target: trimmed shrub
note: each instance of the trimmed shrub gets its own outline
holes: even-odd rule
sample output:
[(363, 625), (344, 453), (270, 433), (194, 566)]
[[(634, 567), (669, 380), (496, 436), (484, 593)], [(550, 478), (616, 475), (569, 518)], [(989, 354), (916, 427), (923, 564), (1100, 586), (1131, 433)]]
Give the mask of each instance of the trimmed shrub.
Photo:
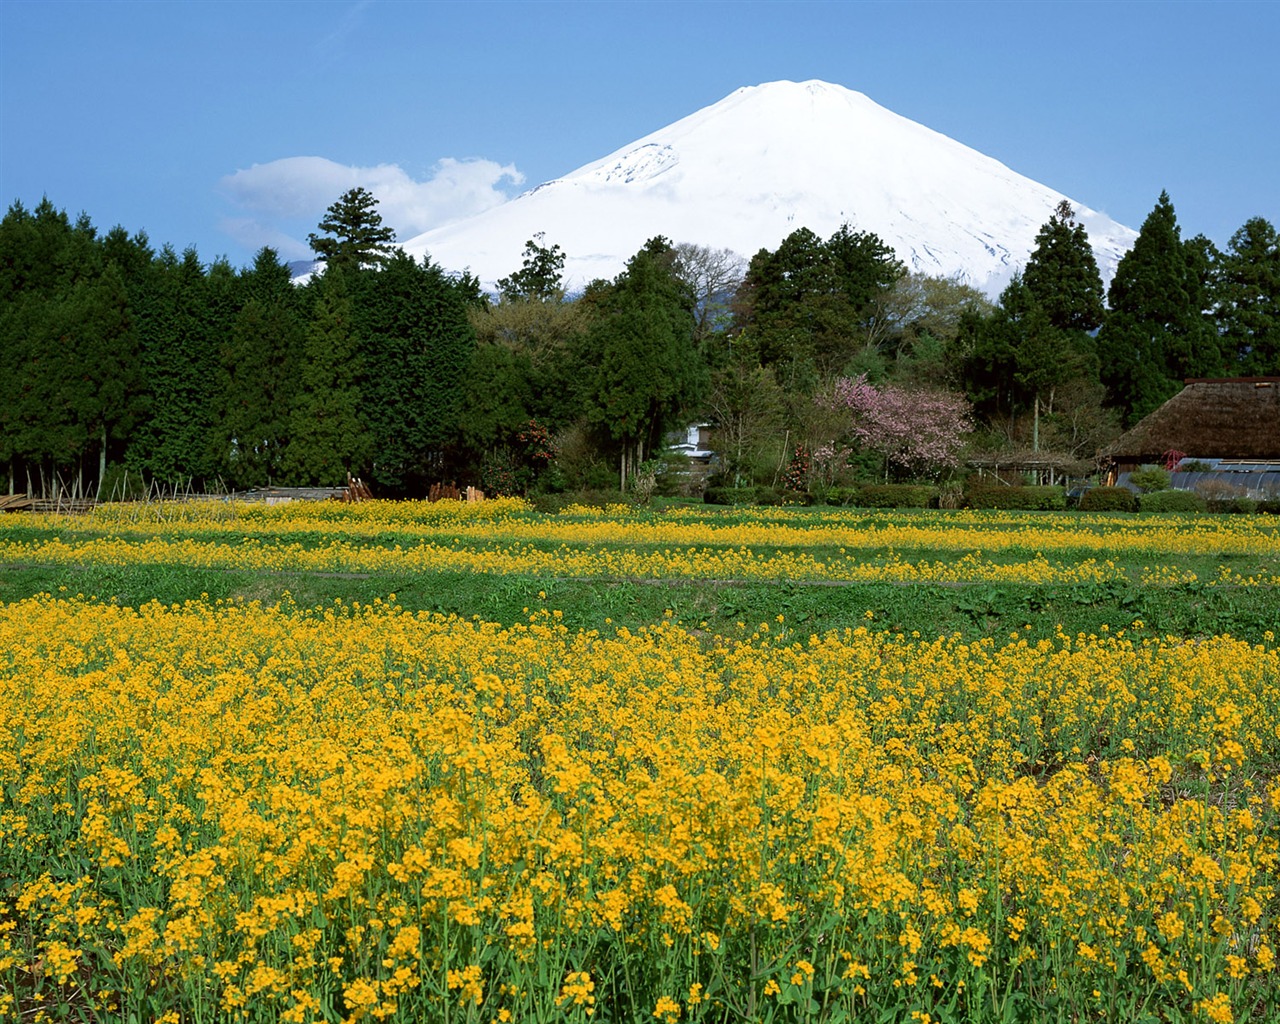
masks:
[(978, 509), (1031, 510), (1062, 510), (1066, 508), (1066, 489), (1060, 486), (978, 486), (970, 489), (966, 497), (968, 507)]
[(1139, 488), (1144, 494), (1161, 491), (1170, 488), (1171, 476), (1170, 472), (1160, 467), (1151, 465), (1144, 465), (1138, 470), (1132, 472), (1129, 477), (1130, 483)]
[(1210, 503), (1208, 511), (1224, 514), (1255, 514), (1259, 503), (1253, 499), (1245, 497), (1238, 497), (1217, 502)]
[(1139, 499), (1139, 511), (1146, 513), (1197, 513), (1206, 511), (1206, 502), (1202, 497), (1188, 490), (1164, 490), (1142, 495)]
[(1081, 511), (1108, 512), (1136, 512), (1138, 508), (1137, 496), (1126, 487), (1100, 487), (1091, 488), (1082, 495), (1078, 506)]
[(757, 488), (751, 486), (734, 488), (734, 487), (708, 487), (704, 492), (703, 497), (704, 503), (709, 504), (730, 506), (735, 505), (747, 505), (757, 503)]
[(827, 489), (823, 495), (823, 503), (829, 506), (857, 506), (859, 494), (857, 487), (832, 487)]
[(1259, 514), (1265, 514), (1280, 515), (1280, 498), (1268, 498), (1257, 502), (1256, 512)]
[(931, 508), (936, 502), (938, 491), (933, 485), (893, 484), (863, 485), (858, 490), (858, 506), (873, 508)]

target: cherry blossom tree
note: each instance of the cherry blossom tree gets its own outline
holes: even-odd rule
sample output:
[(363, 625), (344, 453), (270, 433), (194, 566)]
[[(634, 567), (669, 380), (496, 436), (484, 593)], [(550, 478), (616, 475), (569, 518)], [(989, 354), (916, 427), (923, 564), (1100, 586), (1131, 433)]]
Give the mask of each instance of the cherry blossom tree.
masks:
[(944, 471), (958, 466), (966, 435), (973, 429), (970, 406), (962, 395), (946, 390), (885, 384), (877, 386), (868, 383), (865, 373), (855, 377), (838, 379), (831, 392), (820, 400), (830, 407), (848, 410), (851, 415), (850, 435), (857, 444), (882, 455), (887, 464), (909, 473), (936, 477)]

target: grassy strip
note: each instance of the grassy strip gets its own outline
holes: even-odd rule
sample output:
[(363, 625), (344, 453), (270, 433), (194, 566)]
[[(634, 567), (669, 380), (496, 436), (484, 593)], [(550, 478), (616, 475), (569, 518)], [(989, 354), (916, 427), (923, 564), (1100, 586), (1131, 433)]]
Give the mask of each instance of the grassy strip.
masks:
[(1030, 635), (1052, 635), (1059, 625), (1069, 634), (1113, 632), (1141, 621), (1144, 632), (1193, 638), (1225, 633), (1254, 642), (1269, 642), (1278, 622), (1273, 588), (1184, 586), (1157, 588), (1121, 583), (1044, 586), (1026, 585), (840, 584), (783, 582), (584, 580), (513, 575), (493, 576), (466, 573), (354, 574), (196, 570), (169, 566), (0, 567), (0, 601), (11, 603), (42, 592), (81, 594), (136, 607), (154, 599), (167, 605), (191, 600), (276, 602), (287, 595), (304, 607), (341, 601), (367, 604), (393, 595), (402, 607), (510, 624), (524, 620), (537, 608), (557, 609), (570, 629), (636, 628), (669, 617), (711, 633), (733, 636), (783, 616), (788, 627), (804, 634), (861, 626), (930, 637), (959, 633), (969, 639), (1030, 629)]

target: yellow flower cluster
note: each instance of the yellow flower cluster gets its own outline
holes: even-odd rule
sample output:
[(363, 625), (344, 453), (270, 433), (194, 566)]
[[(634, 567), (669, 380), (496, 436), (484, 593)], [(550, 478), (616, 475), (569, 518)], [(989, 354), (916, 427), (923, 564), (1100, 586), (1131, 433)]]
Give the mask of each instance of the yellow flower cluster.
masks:
[(706, 638), (670, 622), (633, 632), (571, 632), (547, 609), (512, 627), (404, 611), (389, 603), (311, 608), (197, 602), (135, 609), (44, 596), (0, 608), (0, 990), (17, 993), (0, 1012), (62, 998), (115, 1020), (174, 1013), (183, 1021), (685, 1020), (899, 1011), (897, 1019), (1000, 1020), (1012, 989), (1040, 1007), (1073, 1005), (1091, 1019), (1128, 1020), (1154, 1005), (1169, 1019), (1273, 1019), (1280, 1010), (1275, 959), (1280, 853), (1280, 650), (1221, 637), (1196, 642), (1062, 634), (1040, 641), (917, 640), (856, 629), (808, 637), (776, 621), (736, 640)]
[[(178, 565), (211, 569), (391, 573), (436, 571), (599, 578), (780, 580), (844, 582), (1044, 584), (1104, 583), (1133, 577), (1148, 585), (1280, 586), (1280, 524), (1272, 517), (1187, 517), (1098, 522), (1087, 517), (997, 513), (874, 513), (863, 510), (675, 510), (659, 514), (619, 505), (606, 511), (578, 508), (557, 516), (539, 516), (516, 498), (476, 504), (401, 502), (287, 504), (206, 503), (100, 507), (89, 517), (10, 516), (0, 521), (0, 562), (24, 564)], [(1226, 566), (1207, 580), (1172, 560), (1208, 552), (1261, 558), (1246, 571)], [(1127, 567), (1116, 559), (1129, 555), (1154, 556), (1155, 566)], [(38, 526), (36, 537), (18, 534)]]

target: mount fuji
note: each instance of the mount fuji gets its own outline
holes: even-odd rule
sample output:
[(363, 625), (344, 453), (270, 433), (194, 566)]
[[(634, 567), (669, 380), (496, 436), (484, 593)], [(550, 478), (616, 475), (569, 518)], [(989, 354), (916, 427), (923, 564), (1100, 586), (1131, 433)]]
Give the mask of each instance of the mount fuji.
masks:
[[(857, 91), (819, 81), (782, 81), (745, 88), (567, 175), (545, 183), (480, 214), (421, 234), (400, 244), (414, 257), (427, 254), (447, 271), (470, 270), (487, 290), (520, 266), (525, 241), (542, 231), (545, 245), (558, 244), (566, 254), (565, 283), (573, 291), (595, 278), (613, 278), (651, 236), (733, 250), (747, 259), (761, 248), (775, 249), (788, 234), (803, 226), (826, 238), (843, 224), (878, 235), (911, 270), (935, 276), (956, 276), (994, 296), (1029, 257), (1037, 230), (1047, 221), (1063, 195), (950, 138), (885, 109)], [(1136, 237), (1136, 232), (1068, 198), (1087, 231), (1105, 284)]]

